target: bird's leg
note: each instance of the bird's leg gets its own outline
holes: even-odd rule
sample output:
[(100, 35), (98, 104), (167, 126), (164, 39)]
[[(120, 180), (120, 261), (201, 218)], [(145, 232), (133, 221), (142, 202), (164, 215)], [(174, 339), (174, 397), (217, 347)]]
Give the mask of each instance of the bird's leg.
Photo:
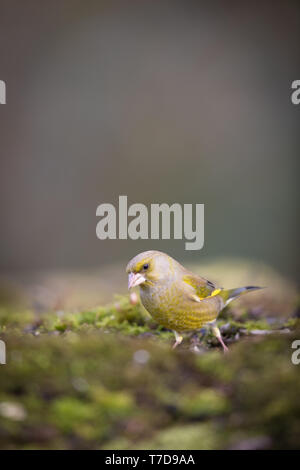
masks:
[(218, 327), (216, 325), (212, 327), (212, 331), (221, 344), (223, 348), (224, 353), (228, 352), (228, 348), (225, 344), (222, 338), (221, 333)]
[(179, 345), (180, 345), (183, 340), (183, 336), (179, 335), (174, 329), (173, 332), (175, 336), (175, 340), (176, 340), (172, 348), (174, 349)]

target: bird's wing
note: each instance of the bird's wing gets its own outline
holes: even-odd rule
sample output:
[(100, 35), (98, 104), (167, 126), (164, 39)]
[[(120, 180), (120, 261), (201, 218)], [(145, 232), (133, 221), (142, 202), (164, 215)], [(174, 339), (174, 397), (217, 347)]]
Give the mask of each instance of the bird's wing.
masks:
[(221, 292), (221, 289), (215, 287), (213, 283), (203, 278), (192, 273), (186, 273), (182, 278), (181, 288), (182, 303), (185, 310), (187, 319), (187, 320), (198, 329), (200, 324), (205, 324), (215, 320), (222, 307), (223, 302), (221, 298), (218, 294)]
[(211, 282), (199, 276), (192, 273), (189, 273), (184, 275), (182, 279), (186, 286), (189, 286), (189, 292), (191, 300), (198, 302), (208, 297), (209, 297), (217, 291), (215, 285)]

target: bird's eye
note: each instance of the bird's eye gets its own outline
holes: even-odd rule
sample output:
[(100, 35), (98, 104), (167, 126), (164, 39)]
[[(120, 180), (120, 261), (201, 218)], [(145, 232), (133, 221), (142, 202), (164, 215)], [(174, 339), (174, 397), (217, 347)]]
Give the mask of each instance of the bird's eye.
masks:
[(149, 264), (144, 264), (143, 269), (146, 270), (149, 268)]

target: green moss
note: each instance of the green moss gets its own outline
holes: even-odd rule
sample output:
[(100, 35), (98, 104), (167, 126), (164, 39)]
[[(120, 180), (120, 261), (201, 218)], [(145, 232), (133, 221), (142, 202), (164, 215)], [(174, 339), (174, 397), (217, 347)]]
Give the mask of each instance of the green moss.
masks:
[(230, 409), (230, 405), (228, 400), (223, 393), (217, 390), (210, 388), (205, 388), (196, 393), (192, 396), (187, 395), (181, 400), (180, 405), (180, 409), (181, 413), (189, 417), (205, 417), (221, 415), (228, 412)]
[(291, 363), (292, 341), (299, 338), (298, 319), (288, 320), (284, 326), (292, 330), (291, 334), (253, 335), (247, 334), (252, 330), (273, 329), (263, 317), (256, 320), (247, 315), (237, 320), (230, 309), (219, 323), (231, 351), (225, 356), (209, 333), (203, 341), (204, 346), (198, 354), (191, 352), (189, 335), (185, 336), (184, 343), (174, 351), (171, 347), (173, 333), (155, 324), (140, 304), (131, 305), (128, 296), (121, 296), (110, 304), (78, 312), (47, 312), (39, 315), (27, 309), (0, 308), (1, 334), (7, 345), (7, 364), (1, 367), (0, 403), (13, 404), (18, 420), (9, 415), (7, 405), (0, 407), (1, 448), (128, 448), (167, 449), (226, 448), (236, 445), (239, 439), (251, 439), (256, 436), (263, 436), (268, 447), (275, 448), (299, 448), (300, 386), (299, 367)]
[(17, 329), (22, 330), (27, 326), (33, 324), (37, 319), (37, 318), (33, 311), (27, 310), (29, 309), (24, 310), (20, 309), (16, 311), (11, 307), (0, 307), (0, 332), (5, 332), (11, 329)]
[[(0, 402), (18, 403), (26, 412), (19, 422), (0, 415), (0, 427), (2, 447), (72, 448), (73, 444), (83, 448), (109, 448), (119, 442), (124, 448), (181, 449), (226, 447), (240, 435), (247, 437), (258, 435), (267, 436), (273, 449), (280, 445), (289, 448), (297, 447), (299, 440), (298, 422), (300, 414), (299, 401), (300, 380), (298, 368), (291, 363), (291, 341), (295, 338), (282, 335), (243, 341), (231, 347), (230, 352), (225, 356), (219, 351), (208, 352), (199, 356), (184, 350), (174, 351), (164, 342), (92, 330), (93, 332), (66, 332), (57, 336), (41, 335), (37, 337), (29, 335), (7, 337), (8, 362), (1, 370)], [(147, 351), (148, 360), (144, 363), (136, 362), (136, 351)]]
[(204, 449), (206, 450), (218, 448), (218, 434), (211, 424), (204, 423), (200, 424), (178, 425), (159, 432), (151, 439), (142, 441), (139, 445), (133, 447), (134, 449), (157, 450), (178, 450), (182, 449), (189, 450), (199, 449), (200, 450)]
[(95, 408), (92, 404), (84, 402), (74, 397), (62, 397), (54, 401), (50, 409), (49, 416), (49, 421), (53, 424), (59, 429), (63, 431), (68, 433), (75, 432), (80, 432), (82, 426), (88, 424), (95, 419)]
[[(0, 308), (0, 333), (28, 334), (58, 333), (63, 334), (69, 331), (78, 332), (85, 331), (100, 330), (121, 332), (123, 334), (133, 336), (143, 335), (146, 333), (159, 336), (162, 340), (170, 340), (172, 333), (157, 325), (147, 313), (140, 303), (133, 305), (131, 304), (128, 296), (117, 296), (114, 302), (105, 306), (101, 306), (79, 312), (50, 312), (39, 315), (29, 310), (13, 310), (12, 307)], [(249, 318), (249, 313), (246, 309), (244, 313), (237, 319), (232, 315), (232, 311), (228, 308), (225, 313), (220, 316), (219, 325), (225, 328), (223, 335), (226, 338), (234, 338), (237, 333), (248, 333), (252, 330), (271, 330), (279, 326), (270, 325), (267, 320), (263, 318), (254, 320)], [(299, 318), (292, 318), (287, 320), (284, 326), (293, 329), (299, 329)], [(215, 346), (218, 344), (209, 333), (203, 342), (209, 345)]]
[(300, 318), (294, 317), (296, 318), (291, 318), (287, 320), (284, 324), (284, 328), (285, 327), (296, 330), (300, 330)]

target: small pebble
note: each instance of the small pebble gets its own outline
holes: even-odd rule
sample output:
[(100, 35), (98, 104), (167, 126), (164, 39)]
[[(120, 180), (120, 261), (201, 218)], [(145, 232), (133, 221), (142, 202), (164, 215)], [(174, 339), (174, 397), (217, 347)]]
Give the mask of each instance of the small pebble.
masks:
[(271, 334), (274, 332), (270, 330), (266, 330), (254, 329), (256, 330), (252, 330), (251, 329), (250, 334), (255, 335), (266, 335)]
[(20, 421), (24, 420), (27, 416), (27, 413), (25, 409), (22, 404), (18, 403), (10, 402), (1, 402), (0, 405), (0, 415), (8, 419), (10, 419), (14, 421)]
[(139, 364), (143, 364), (147, 363), (150, 357), (150, 356), (149, 352), (143, 349), (139, 349), (141, 350), (138, 350), (134, 353), (133, 358), (134, 362), (138, 363)]
[(88, 390), (89, 386), (88, 382), (83, 378), (81, 377), (76, 377), (72, 379), (72, 384), (74, 388), (80, 392), (84, 392)]
[(222, 333), (227, 332), (229, 330), (230, 330), (231, 325), (229, 322), (227, 323), (223, 325), (222, 325), (220, 329)]

